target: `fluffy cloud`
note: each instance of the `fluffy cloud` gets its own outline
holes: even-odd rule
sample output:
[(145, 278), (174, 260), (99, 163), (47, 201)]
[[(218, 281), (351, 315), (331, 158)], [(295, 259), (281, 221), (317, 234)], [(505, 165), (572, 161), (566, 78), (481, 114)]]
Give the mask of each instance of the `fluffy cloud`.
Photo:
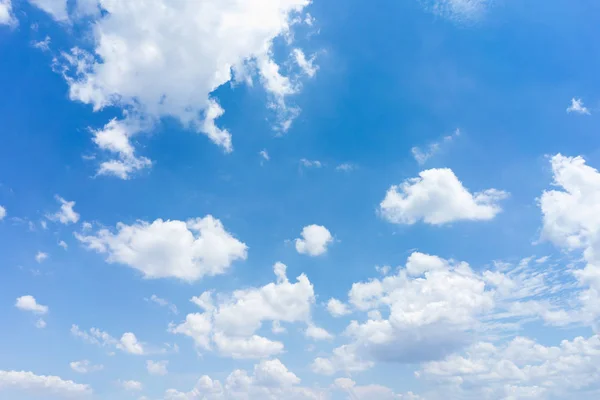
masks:
[(121, 121), (113, 119), (101, 129), (95, 130), (91, 130), (94, 136), (93, 140), (99, 149), (106, 151), (117, 156), (117, 158), (102, 162), (99, 167), (98, 171), (98, 175), (111, 175), (123, 179), (129, 179), (134, 172), (150, 167), (152, 163), (148, 158), (137, 156), (131, 141), (131, 137), (143, 130), (138, 121), (126, 119)]
[(4, 219), (5, 218), (7, 214), (6, 209), (2, 206), (0, 206), (0, 221)]
[(117, 223), (117, 233), (102, 228), (96, 234), (87, 236), (78, 233), (74, 235), (90, 249), (107, 255), (107, 262), (124, 264), (141, 272), (145, 278), (151, 279), (172, 277), (191, 282), (195, 281), (205, 276), (212, 276), (224, 273), (234, 261), (247, 259), (247, 246), (235, 238), (225, 230), (221, 222), (209, 215), (203, 218), (192, 219), (185, 221), (158, 219), (151, 223), (139, 221), (132, 225)]
[(227, 377), (224, 384), (205, 375), (200, 378), (194, 388), (188, 392), (181, 392), (174, 389), (167, 390), (165, 400), (197, 400), (201, 399), (220, 400), (249, 399), (266, 399), (317, 400), (325, 397), (324, 391), (299, 386), (300, 380), (295, 374), (288, 370), (286, 366), (277, 359), (264, 360), (254, 366), (254, 370), (251, 376), (246, 370), (235, 370)]
[(87, 385), (79, 384), (69, 380), (64, 380), (56, 376), (50, 376), (36, 375), (32, 372), (18, 371), (4, 371), (0, 370), (0, 389), (5, 388), (22, 390), (36, 394), (40, 394), (43, 396), (52, 395), (56, 395), (68, 398), (84, 396), (91, 394), (93, 390)]
[(583, 101), (580, 99), (572, 98), (571, 103), (571, 105), (566, 109), (567, 113), (571, 113), (584, 114), (590, 115), (590, 110), (589, 112), (588, 108), (583, 105)]
[(136, 335), (130, 332), (125, 332), (119, 340), (118, 340), (106, 332), (104, 332), (96, 328), (91, 328), (89, 332), (83, 331), (76, 325), (72, 325), (71, 330), (72, 335), (79, 338), (88, 343), (104, 347), (113, 347), (127, 353), (137, 355), (143, 355), (147, 353), (144, 348), (144, 345), (138, 341)]
[(52, 221), (57, 221), (61, 223), (66, 225), (71, 223), (75, 223), (79, 220), (80, 216), (77, 212), (73, 209), (76, 203), (73, 201), (67, 201), (58, 195), (54, 197), (61, 205), (60, 210), (53, 214), (47, 215), (47, 218)]
[(69, 364), (72, 370), (79, 373), (83, 374), (87, 374), (87, 373), (99, 371), (104, 369), (104, 365), (94, 365), (88, 360), (83, 360), (79, 361), (75, 361)]
[(157, 361), (147, 360), (146, 365), (147, 370), (149, 374), (154, 375), (158, 375), (162, 376), (167, 375), (168, 371), (167, 369), (168, 363), (168, 361)]
[(0, 0), (0, 25), (7, 25), (12, 26), (16, 24), (17, 22), (12, 13), (12, 5), (11, 0)]
[(466, 189), (450, 169), (430, 169), (420, 172), (418, 178), (409, 179), (400, 185), (391, 186), (380, 206), (380, 212), (383, 218), (390, 222), (398, 224), (413, 224), (420, 220), (428, 224), (439, 225), (461, 220), (491, 220), (502, 210), (498, 202), (507, 197), (507, 193), (496, 189), (490, 189), (473, 194)]
[(295, 239), (295, 247), (299, 254), (306, 254), (310, 256), (316, 256), (324, 254), (327, 250), (328, 245), (333, 242), (333, 238), (328, 229), (323, 226), (312, 224), (314, 225), (305, 226), (301, 233), (302, 238)]
[(68, 21), (69, 17), (67, 10), (67, 0), (29, 0), (29, 2), (47, 13), (54, 19), (57, 21)]
[(21, 310), (30, 312), (41, 315), (46, 314), (49, 310), (47, 306), (43, 305), (37, 303), (36, 299), (33, 296), (27, 295), (20, 297), (16, 299), (15, 307)]
[(199, 350), (211, 350), (214, 346), (221, 355), (236, 358), (259, 358), (266, 357), (279, 353), (283, 350), (283, 344), (255, 334), (262, 326), (263, 322), (272, 321), (292, 323), (299, 322), (310, 324), (311, 307), (315, 300), (313, 286), (305, 275), (300, 275), (295, 283), (290, 282), (286, 275), (286, 265), (277, 262), (273, 268), (278, 281), (261, 287), (235, 291), (230, 295), (218, 294), (219, 303), (214, 303), (212, 292), (206, 292), (191, 301), (202, 308), (205, 312), (188, 314), (185, 321), (177, 325), (171, 325), (169, 329), (172, 333), (181, 334), (191, 337)]
[(480, 334), (506, 334), (507, 330), (517, 330), (523, 323), (538, 319), (549, 325), (562, 326), (579, 321), (577, 303), (568, 298), (564, 300), (564, 304), (556, 304), (555, 294), (570, 285), (564, 281), (570, 272), (550, 269), (540, 271), (536, 263), (530, 264), (533, 258), (524, 259), (516, 266), (498, 262), (493, 269), (474, 272), (467, 263), (444, 259), (414, 251), (397, 274), (353, 284), (348, 294), (348, 303), (358, 312), (366, 313), (366, 322), (351, 321), (343, 334), (350, 339), (349, 343), (337, 347), (328, 358), (318, 357), (313, 361), (312, 371), (330, 376), (338, 371), (355, 372), (371, 368), (376, 361), (385, 362), (412, 363), (438, 359), (468, 346)]
[[(147, 122), (149, 126), (163, 116), (175, 117), (185, 126), (203, 133), (226, 151), (232, 151), (231, 133), (216, 126), (216, 120), (225, 112), (211, 95), (216, 89), (229, 82), (251, 82), (257, 75), (271, 98), (269, 106), (277, 111), (280, 130), (287, 130), (299, 110), (286, 104), (286, 97), (298, 91), (297, 74), (290, 70), (290, 76), (283, 76), (280, 67), (273, 59), (272, 46), (274, 38), (285, 36), (291, 41), (290, 31), (293, 24), (300, 21), (296, 16), (309, 4), (310, 0), (276, 0), (185, 2), (132, 0), (125, 3), (108, 0), (86, 1), (79, 0), (76, 7), (80, 16), (84, 14), (93, 19), (93, 54), (78, 47), (62, 54), (65, 60), (64, 74), (70, 87), (71, 99), (91, 104), (96, 111), (108, 106), (119, 106), (126, 110), (126, 119), (136, 119)], [(117, 151), (118, 158), (102, 165), (99, 171), (127, 178), (130, 173), (149, 165), (149, 160), (142, 158), (122, 158), (123, 153)], [(311, 60), (304, 59), (305, 64), (298, 64), (301, 71), (312, 71)], [(65, 16), (57, 8), (47, 9), (58, 19)], [(126, 132), (121, 138), (120, 144), (126, 145), (132, 132)], [(175, 75), (178, 79), (164, 79)], [(72, 15), (72, 20), (76, 22), (77, 15)], [(35, 0), (40, 3), (51, 0)], [(180, 27), (173, 31), (172, 26)]]
[(472, 396), (479, 393), (482, 398), (504, 398), (509, 399), (532, 398), (540, 399), (551, 398), (597, 398), (593, 391), (600, 389), (597, 377), (600, 375), (600, 338), (595, 335), (588, 338), (578, 337), (571, 341), (563, 340), (559, 346), (544, 346), (526, 337), (517, 337), (501, 345), (485, 342), (473, 344), (461, 355), (456, 354), (449, 356), (443, 360), (426, 363), (417, 375), (450, 386), (443, 392), (462, 398), (466, 389)]
[(348, 378), (339, 378), (334, 381), (333, 388), (346, 392), (348, 395), (348, 399), (357, 400), (368, 400), (372, 399), (385, 400), (419, 400), (423, 398), (410, 392), (403, 395), (394, 393), (394, 391), (387, 387), (380, 385), (373, 384), (367, 385), (358, 385), (352, 380)]
[(327, 305), (327, 309), (332, 316), (336, 317), (340, 317), (348, 314), (351, 312), (345, 304), (338, 300), (334, 298), (332, 298), (328, 301)]
[(324, 329), (313, 325), (309, 325), (305, 331), (305, 336), (312, 339), (317, 340), (328, 340), (333, 339), (333, 335), (328, 332)]

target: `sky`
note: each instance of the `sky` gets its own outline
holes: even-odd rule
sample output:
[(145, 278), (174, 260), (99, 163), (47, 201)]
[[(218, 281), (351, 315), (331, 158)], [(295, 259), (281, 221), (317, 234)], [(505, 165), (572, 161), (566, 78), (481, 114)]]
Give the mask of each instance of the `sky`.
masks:
[(291, 399), (295, 400), (600, 399), (600, 141), (597, 130), (600, 102), (596, 35), (600, 5), (590, 1), (523, 2), (514, 0), (405, 0), (328, 2), (320, 0), (0, 0), (0, 337), (0, 399), (221, 400)]

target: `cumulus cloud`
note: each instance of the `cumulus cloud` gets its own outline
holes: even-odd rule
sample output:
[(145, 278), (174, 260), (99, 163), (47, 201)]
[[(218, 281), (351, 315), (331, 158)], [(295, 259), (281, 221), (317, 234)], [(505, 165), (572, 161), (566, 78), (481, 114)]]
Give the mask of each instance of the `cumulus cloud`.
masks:
[(157, 361), (147, 360), (146, 363), (146, 367), (149, 374), (154, 375), (158, 375), (162, 376), (167, 375), (168, 371), (167, 369), (168, 363), (169, 362), (164, 360), (162, 361)]
[(126, 353), (137, 355), (142, 355), (147, 354), (144, 347), (144, 344), (139, 342), (135, 334), (128, 332), (124, 333), (119, 340), (118, 340), (106, 332), (96, 328), (92, 328), (88, 331), (83, 331), (76, 325), (72, 325), (71, 330), (72, 335), (88, 343), (103, 347), (112, 347), (120, 350)]
[(196, 281), (205, 276), (212, 276), (224, 273), (235, 260), (246, 260), (247, 246), (227, 232), (220, 221), (209, 215), (203, 218), (191, 219), (187, 221), (157, 219), (151, 223), (140, 221), (130, 225), (118, 222), (116, 234), (107, 229), (101, 229), (93, 235), (75, 234), (76, 238), (90, 249), (107, 255), (107, 262), (126, 265), (139, 271), (148, 279), (165, 278), (175, 278), (191, 282)]
[(7, 213), (5, 207), (1, 206), (0, 207), (0, 221), (4, 219), (6, 217)]
[(23, 311), (28, 311), (39, 315), (43, 315), (47, 313), (49, 309), (47, 306), (39, 304), (33, 296), (29, 295), (25, 295), (20, 297), (16, 299), (15, 307)]
[(462, 397), (466, 391), (472, 396), (479, 395), (486, 398), (505, 398), (509, 399), (532, 398), (586, 398), (575, 394), (600, 389), (597, 378), (600, 373), (600, 339), (597, 334), (588, 338), (578, 337), (571, 341), (565, 339), (557, 346), (546, 346), (524, 337), (517, 337), (503, 344), (498, 345), (487, 342), (474, 343), (462, 354), (453, 354), (442, 360), (429, 362), (424, 365), (418, 376), (448, 385), (449, 389), (444, 391), (451, 397)]
[(327, 305), (327, 309), (332, 316), (336, 317), (340, 317), (348, 314), (351, 312), (348, 308), (347, 305), (337, 299), (333, 298), (332, 298), (328, 301)]
[(83, 397), (92, 393), (92, 389), (87, 385), (79, 384), (69, 380), (64, 380), (56, 376), (51, 376), (37, 375), (32, 372), (20, 371), (4, 371), (0, 370), (0, 389), (4, 388), (20, 390), (34, 394), (49, 395), (56, 395), (68, 398), (77, 397)]
[(372, 399), (385, 400), (396, 400), (400, 399), (405, 400), (422, 400), (423, 398), (410, 392), (403, 394), (396, 393), (390, 388), (380, 385), (375, 384), (363, 385), (357, 385), (356, 382), (349, 378), (339, 378), (334, 381), (333, 387), (348, 394), (348, 399), (357, 400), (368, 400)]
[(353, 284), (348, 294), (348, 303), (358, 312), (367, 313), (366, 321), (352, 320), (344, 331), (344, 336), (350, 339), (348, 343), (334, 349), (330, 357), (318, 357), (313, 361), (312, 371), (330, 376), (338, 371), (355, 372), (370, 368), (377, 362), (413, 363), (439, 359), (469, 345), (477, 334), (495, 332), (499, 335), (518, 328), (526, 321), (541, 320), (546, 324), (561, 326), (577, 321), (578, 308), (567, 299), (564, 304), (556, 304), (553, 299), (555, 293), (563, 289), (567, 271), (539, 271), (536, 264), (530, 265), (531, 258), (522, 261), (516, 266), (500, 263), (493, 269), (476, 272), (465, 262), (458, 262), (414, 251), (397, 274)]
[(316, 340), (328, 340), (333, 339), (334, 336), (324, 329), (311, 324), (306, 328), (305, 332), (305, 336), (311, 339)]
[(440, 225), (462, 220), (480, 221), (493, 219), (502, 210), (498, 202), (508, 196), (506, 192), (495, 189), (489, 189), (473, 194), (468, 191), (458, 179), (451, 169), (431, 169), (420, 172), (419, 177), (406, 180), (400, 185), (391, 186), (381, 204), (379, 210), (382, 217), (389, 222), (400, 224), (414, 224), (420, 220), (431, 225)]
[(77, 212), (74, 211), (74, 207), (76, 203), (73, 201), (68, 201), (57, 195), (55, 197), (57, 201), (61, 204), (60, 210), (55, 213), (45, 216), (50, 220), (59, 222), (63, 224), (67, 225), (71, 223), (75, 223), (79, 220), (80, 216)]
[(92, 364), (89, 360), (83, 360), (79, 361), (75, 361), (69, 364), (71, 369), (76, 372), (83, 374), (91, 373), (92, 372), (96, 372), (104, 369), (104, 366), (100, 364), (96, 365)]
[(169, 330), (173, 333), (182, 334), (192, 338), (199, 351), (208, 351), (214, 348), (223, 356), (237, 358), (259, 358), (268, 357), (283, 351), (283, 344), (255, 334), (262, 327), (263, 322), (292, 323), (300, 322), (310, 324), (311, 307), (315, 300), (313, 286), (304, 274), (300, 275), (295, 283), (290, 282), (286, 275), (286, 265), (277, 262), (273, 268), (278, 281), (261, 287), (234, 291), (231, 295), (221, 294), (216, 296), (219, 301), (215, 303), (212, 292), (206, 292), (191, 300), (202, 308), (205, 312), (188, 314), (184, 322), (170, 325)]
[(318, 256), (326, 253), (329, 245), (333, 242), (333, 238), (328, 229), (323, 226), (313, 224), (304, 227), (301, 233), (301, 238), (295, 239), (295, 247), (299, 254), (306, 254), (310, 256)]
[(0, 0), (0, 25), (6, 25), (13, 26), (17, 24), (17, 21), (14, 16), (12, 10), (12, 4), (11, 0)]
[(230, 400), (243, 398), (254, 399), (280, 399), (303, 400), (313, 400), (325, 398), (326, 394), (324, 390), (315, 389), (299, 386), (301, 380), (278, 359), (264, 360), (254, 366), (253, 374), (249, 374), (246, 370), (235, 370), (222, 383), (205, 375), (200, 378), (194, 388), (188, 392), (182, 392), (170, 388), (165, 394), (165, 400), (188, 400), (209, 398), (214, 399)]
[(572, 98), (571, 103), (571, 105), (566, 109), (567, 113), (575, 113), (579, 114), (590, 115), (591, 114), (588, 108), (584, 106), (583, 101), (580, 99)]
[[(141, 0), (126, 3), (103, 0), (92, 2), (79, 0), (71, 17), (74, 23), (80, 15), (93, 19), (91, 37), (93, 41), (93, 53), (78, 47), (63, 53), (63, 73), (69, 85), (71, 99), (90, 104), (97, 110), (110, 106), (121, 106), (126, 112), (126, 118), (135, 118), (146, 121), (149, 127), (162, 117), (174, 117), (186, 127), (205, 134), (227, 152), (232, 150), (231, 134), (226, 130), (218, 127), (216, 121), (224, 112), (212, 93), (226, 83), (251, 82), (257, 76), (270, 97), (269, 107), (276, 110), (279, 129), (286, 131), (299, 110), (288, 105), (287, 97), (299, 91), (298, 76), (291, 70), (287, 77), (273, 58), (272, 46), (274, 39), (285, 36), (291, 39), (292, 24), (300, 21), (296, 18), (309, 4), (310, 0), (256, 0), (225, 3), (217, 1), (203, 2), (173, 2), (165, 0), (156, 0), (151, 3)], [(120, 158), (100, 166), (103, 173), (128, 177), (130, 173), (150, 165), (150, 160), (143, 158)], [(48, 10), (59, 20), (69, 16), (58, 7)], [(310, 72), (311, 60), (305, 60), (306, 64), (300, 65), (301, 70)], [(178, 79), (164, 79), (175, 75)], [(46, 3), (51, 0), (35, 0)], [(172, 26), (180, 27), (173, 31)]]

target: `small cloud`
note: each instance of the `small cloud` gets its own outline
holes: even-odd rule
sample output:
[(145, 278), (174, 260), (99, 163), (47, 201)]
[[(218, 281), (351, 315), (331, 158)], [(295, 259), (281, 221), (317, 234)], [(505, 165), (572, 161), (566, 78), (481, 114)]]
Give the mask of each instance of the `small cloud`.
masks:
[(35, 314), (43, 315), (47, 313), (49, 309), (47, 306), (39, 304), (33, 296), (29, 295), (25, 295), (17, 298), (15, 303), (15, 307), (23, 311), (27, 311), (31, 312)]
[(45, 52), (50, 50), (49, 46), (52, 39), (48, 36), (46, 36), (44, 40), (40, 41), (33, 41), (32, 43), (32, 47), (33, 47), (40, 50)]
[(124, 389), (128, 391), (140, 391), (144, 388), (141, 382), (132, 380), (127, 380), (129, 381), (118, 381), (118, 384)]
[(47, 323), (41, 318), (37, 320), (35, 326), (37, 327), (35, 328), (41, 329), (45, 328), (47, 325)]
[(150, 298), (145, 298), (144, 300), (155, 303), (162, 307), (166, 307), (174, 314), (178, 314), (178, 310), (176, 306), (172, 304), (167, 300), (159, 297), (157, 295), (153, 294)]
[(567, 113), (575, 113), (589, 115), (591, 114), (588, 108), (584, 106), (583, 101), (580, 99), (572, 98), (571, 103), (571, 105), (566, 109)]
[(167, 369), (168, 361), (157, 361), (147, 360), (146, 365), (148, 373), (152, 375), (157, 375), (162, 376), (167, 375), (168, 371)]
[(93, 365), (90, 361), (86, 360), (82, 360), (80, 361), (75, 361), (70, 363), (70, 366), (73, 371), (83, 374), (85, 374), (102, 370), (105, 367), (102, 365)]
[(422, 165), (428, 161), (433, 156), (441, 151), (442, 145), (450, 143), (456, 138), (460, 136), (460, 130), (456, 129), (451, 135), (444, 136), (442, 139), (435, 142), (430, 143), (427, 148), (424, 150), (416, 146), (411, 149), (412, 154), (415, 159), (419, 165)]
[(308, 60), (302, 50), (295, 48), (292, 53), (297, 64), (301, 68), (304, 73), (310, 77), (314, 77), (319, 67), (314, 65), (315, 55)]
[(306, 254), (310, 256), (318, 256), (326, 253), (329, 245), (333, 242), (333, 238), (330, 232), (326, 227), (312, 224), (314, 225), (305, 226), (301, 233), (302, 238), (295, 239), (295, 246), (298, 253), (302, 254)]
[(57, 201), (61, 204), (60, 210), (53, 214), (46, 216), (49, 220), (62, 223), (66, 225), (72, 223), (78, 222), (80, 215), (74, 211), (74, 207), (76, 203), (73, 201), (68, 201), (61, 197), (57, 195), (55, 197)]
[(262, 159), (261, 160), (261, 164), (262, 166), (264, 162), (270, 160), (270, 157), (266, 149), (264, 149), (260, 151), (259, 154)]
[(39, 251), (36, 255), (35, 258), (35, 259), (38, 263), (42, 263), (44, 261), (49, 257), (47, 253)]
[(354, 164), (348, 163), (343, 163), (335, 167), (336, 171), (348, 172), (352, 171), (356, 169), (356, 167)]
[(6, 209), (2, 206), (0, 206), (0, 221), (4, 219), (6, 217), (7, 213)]
[(320, 161), (316, 160), (309, 160), (305, 158), (303, 158), (300, 160), (300, 164), (302, 167), (311, 168), (321, 168), (323, 165)]
[(58, 245), (64, 249), (67, 250), (68, 246), (66, 242), (62, 240), (58, 242)]
[(45, 220), (42, 220), (41, 219), (40, 224), (42, 228), (42, 229), (46, 230), (48, 228), (47, 223)]

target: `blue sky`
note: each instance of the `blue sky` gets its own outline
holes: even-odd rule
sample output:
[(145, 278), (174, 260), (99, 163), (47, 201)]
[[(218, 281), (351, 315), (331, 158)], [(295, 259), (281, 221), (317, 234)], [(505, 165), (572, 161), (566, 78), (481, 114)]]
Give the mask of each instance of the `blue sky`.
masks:
[(169, 0), (0, 0), (0, 321), (0, 398), (12, 399), (396, 399), (596, 399), (600, 394), (600, 171), (600, 141), (595, 133), (600, 104), (594, 35), (599, 6), (591, 2), (552, 1), (543, 5), (511, 0), (399, 0), (369, 4), (352, 0), (340, 5), (318, 0), (267, 0), (178, 2)]

